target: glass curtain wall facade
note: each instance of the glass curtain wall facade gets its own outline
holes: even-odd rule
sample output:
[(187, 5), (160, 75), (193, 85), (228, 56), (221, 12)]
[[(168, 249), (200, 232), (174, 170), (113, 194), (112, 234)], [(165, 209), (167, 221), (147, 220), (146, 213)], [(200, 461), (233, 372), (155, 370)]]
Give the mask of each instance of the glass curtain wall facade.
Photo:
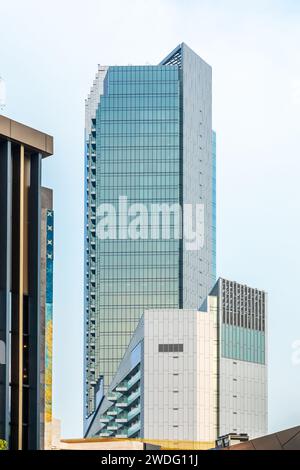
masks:
[(266, 341), (265, 332), (266, 322), (265, 318), (266, 306), (266, 292), (227, 280), (219, 279), (219, 289), (220, 307), (222, 315), (221, 329), (220, 333), (221, 337), (220, 341), (222, 357), (262, 364), (266, 364)]
[[(161, 64), (156, 66), (99, 66), (97, 75), (86, 103), (85, 210), (85, 310), (84, 409), (85, 431), (94, 411), (97, 388), (101, 378), (106, 392), (122, 358), (143, 311), (150, 308), (167, 308), (198, 307), (199, 299), (205, 298), (215, 281), (215, 253), (213, 241), (213, 230), (212, 201), (214, 193), (211, 115), (211, 68), (183, 44)], [(181, 204), (201, 202), (206, 204), (205, 249), (196, 254), (185, 250), (183, 240), (162, 239), (161, 231), (158, 239), (142, 236), (137, 240), (124, 237), (122, 217), (132, 205), (142, 203), (149, 212), (152, 204)], [(101, 239), (98, 235), (99, 214), (96, 210), (103, 204), (111, 204), (116, 210), (115, 239)], [(120, 197), (127, 197), (127, 208), (119, 210)], [(145, 227), (141, 221), (140, 232), (145, 234)], [(187, 65), (184, 73), (184, 59)], [(192, 129), (189, 120), (194, 123)]]
[[(104, 93), (96, 114), (96, 147), (97, 163), (94, 177), (95, 197), (98, 206), (102, 203), (110, 203), (118, 209), (119, 198), (123, 196), (127, 197), (128, 205), (142, 203), (149, 210), (152, 203), (166, 203), (171, 204), (180, 202), (180, 84), (178, 67), (165, 67), (136, 67), (110, 67), (105, 78)], [(95, 259), (95, 290), (91, 294), (91, 300), (97, 314), (95, 320), (94, 336), (101, 339), (95, 342), (95, 368), (91, 367), (89, 381), (95, 383), (100, 375), (104, 375), (104, 387), (108, 387), (144, 309), (152, 307), (179, 307), (179, 240), (150, 240), (111, 239), (101, 240), (96, 235), (96, 224), (94, 224), (95, 233), (94, 242), (90, 249), (91, 260)], [(94, 394), (89, 399), (89, 412), (93, 409)], [(96, 203), (92, 208), (96, 217)]]

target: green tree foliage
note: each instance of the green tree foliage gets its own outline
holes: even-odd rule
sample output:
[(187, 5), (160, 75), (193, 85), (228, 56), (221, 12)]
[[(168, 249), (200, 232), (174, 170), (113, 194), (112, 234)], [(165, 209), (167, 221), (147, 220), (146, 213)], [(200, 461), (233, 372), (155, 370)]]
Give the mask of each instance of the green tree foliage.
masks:
[(0, 439), (0, 451), (3, 450), (7, 450), (7, 442), (4, 440)]

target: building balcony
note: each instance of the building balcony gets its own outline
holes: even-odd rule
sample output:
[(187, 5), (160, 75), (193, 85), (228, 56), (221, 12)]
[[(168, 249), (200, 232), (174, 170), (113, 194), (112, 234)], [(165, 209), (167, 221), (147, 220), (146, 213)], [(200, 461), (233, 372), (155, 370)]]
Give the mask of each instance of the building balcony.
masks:
[(126, 408), (128, 405), (128, 400), (125, 396), (124, 398), (120, 397), (119, 396), (118, 402), (117, 400), (116, 406), (120, 408)]
[(125, 383), (123, 384), (118, 385), (115, 389), (117, 392), (126, 392), (128, 389), (127, 385)]
[(115, 423), (116, 424), (112, 424), (107, 426), (107, 430), (112, 431), (116, 431), (121, 427)]
[(127, 416), (127, 420), (128, 422), (130, 421), (139, 415), (141, 411), (141, 407), (139, 404), (138, 406), (129, 411)]
[(100, 423), (109, 423), (112, 419), (113, 418), (107, 417), (103, 417), (101, 418), (100, 419)]
[(128, 397), (120, 397), (117, 399), (116, 406), (122, 408), (126, 408), (132, 404), (138, 399), (140, 398), (140, 388), (139, 388)]
[(110, 409), (106, 412), (108, 416), (117, 416), (117, 415), (119, 411), (119, 410), (115, 408), (111, 408), (113, 409)]
[(136, 400), (140, 398), (140, 389), (139, 387), (136, 391), (131, 394), (128, 398), (128, 405), (129, 405), (133, 404)]
[(110, 392), (107, 396), (107, 400), (112, 401), (117, 401), (118, 397), (117, 394), (111, 393)]
[(139, 432), (141, 428), (141, 424), (140, 421), (138, 421), (128, 428), (128, 434), (127, 432), (128, 437), (130, 437), (134, 435), (138, 432)]
[(141, 376), (141, 372), (139, 369), (138, 372), (128, 381), (128, 385), (130, 389), (133, 385), (134, 385), (140, 380)]
[(128, 418), (127, 413), (122, 413), (115, 419), (116, 423), (121, 423), (123, 424), (128, 422)]
[(125, 392), (130, 390), (140, 379), (141, 376), (140, 369), (134, 376), (127, 381), (124, 381), (119, 384), (116, 388), (116, 391), (121, 392)]

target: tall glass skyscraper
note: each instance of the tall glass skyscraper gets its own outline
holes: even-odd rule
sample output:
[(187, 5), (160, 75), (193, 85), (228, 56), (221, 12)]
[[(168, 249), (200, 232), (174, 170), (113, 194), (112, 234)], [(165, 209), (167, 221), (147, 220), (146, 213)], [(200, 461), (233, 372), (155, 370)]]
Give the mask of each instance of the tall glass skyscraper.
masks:
[[(144, 310), (152, 308), (197, 308), (207, 296), (216, 279), (215, 138), (212, 129), (211, 67), (185, 45), (181, 44), (157, 66), (100, 66), (86, 103), (85, 207), (85, 343), (84, 358), (85, 380), (85, 404), (84, 415), (86, 432), (95, 409), (99, 384), (107, 390)], [(156, 238), (151, 235), (144, 213), (140, 220), (140, 237), (127, 237), (125, 218), (136, 204), (142, 204), (148, 214), (155, 204), (165, 205), (180, 204), (184, 217), (186, 205), (202, 205), (202, 245), (196, 250), (190, 250), (182, 238), (162, 236), (164, 220), (162, 218), (162, 230)], [(118, 215), (106, 238), (99, 236), (98, 224), (105, 211), (109, 213), (111, 207), (115, 207)], [(171, 229), (177, 223), (172, 218)], [(120, 197), (124, 203), (120, 207)]]

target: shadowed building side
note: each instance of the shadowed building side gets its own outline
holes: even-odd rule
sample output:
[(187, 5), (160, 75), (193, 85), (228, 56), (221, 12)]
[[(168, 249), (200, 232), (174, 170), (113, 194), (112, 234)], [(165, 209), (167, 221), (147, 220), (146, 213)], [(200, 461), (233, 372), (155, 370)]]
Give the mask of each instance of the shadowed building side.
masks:
[(40, 281), (41, 271), (40, 267), (41, 213), (41, 173), (42, 159), (53, 154), (53, 138), (48, 135), (0, 115), (0, 342), (5, 355), (0, 362), (0, 438), (8, 441), (10, 449), (36, 449), (40, 447)]

